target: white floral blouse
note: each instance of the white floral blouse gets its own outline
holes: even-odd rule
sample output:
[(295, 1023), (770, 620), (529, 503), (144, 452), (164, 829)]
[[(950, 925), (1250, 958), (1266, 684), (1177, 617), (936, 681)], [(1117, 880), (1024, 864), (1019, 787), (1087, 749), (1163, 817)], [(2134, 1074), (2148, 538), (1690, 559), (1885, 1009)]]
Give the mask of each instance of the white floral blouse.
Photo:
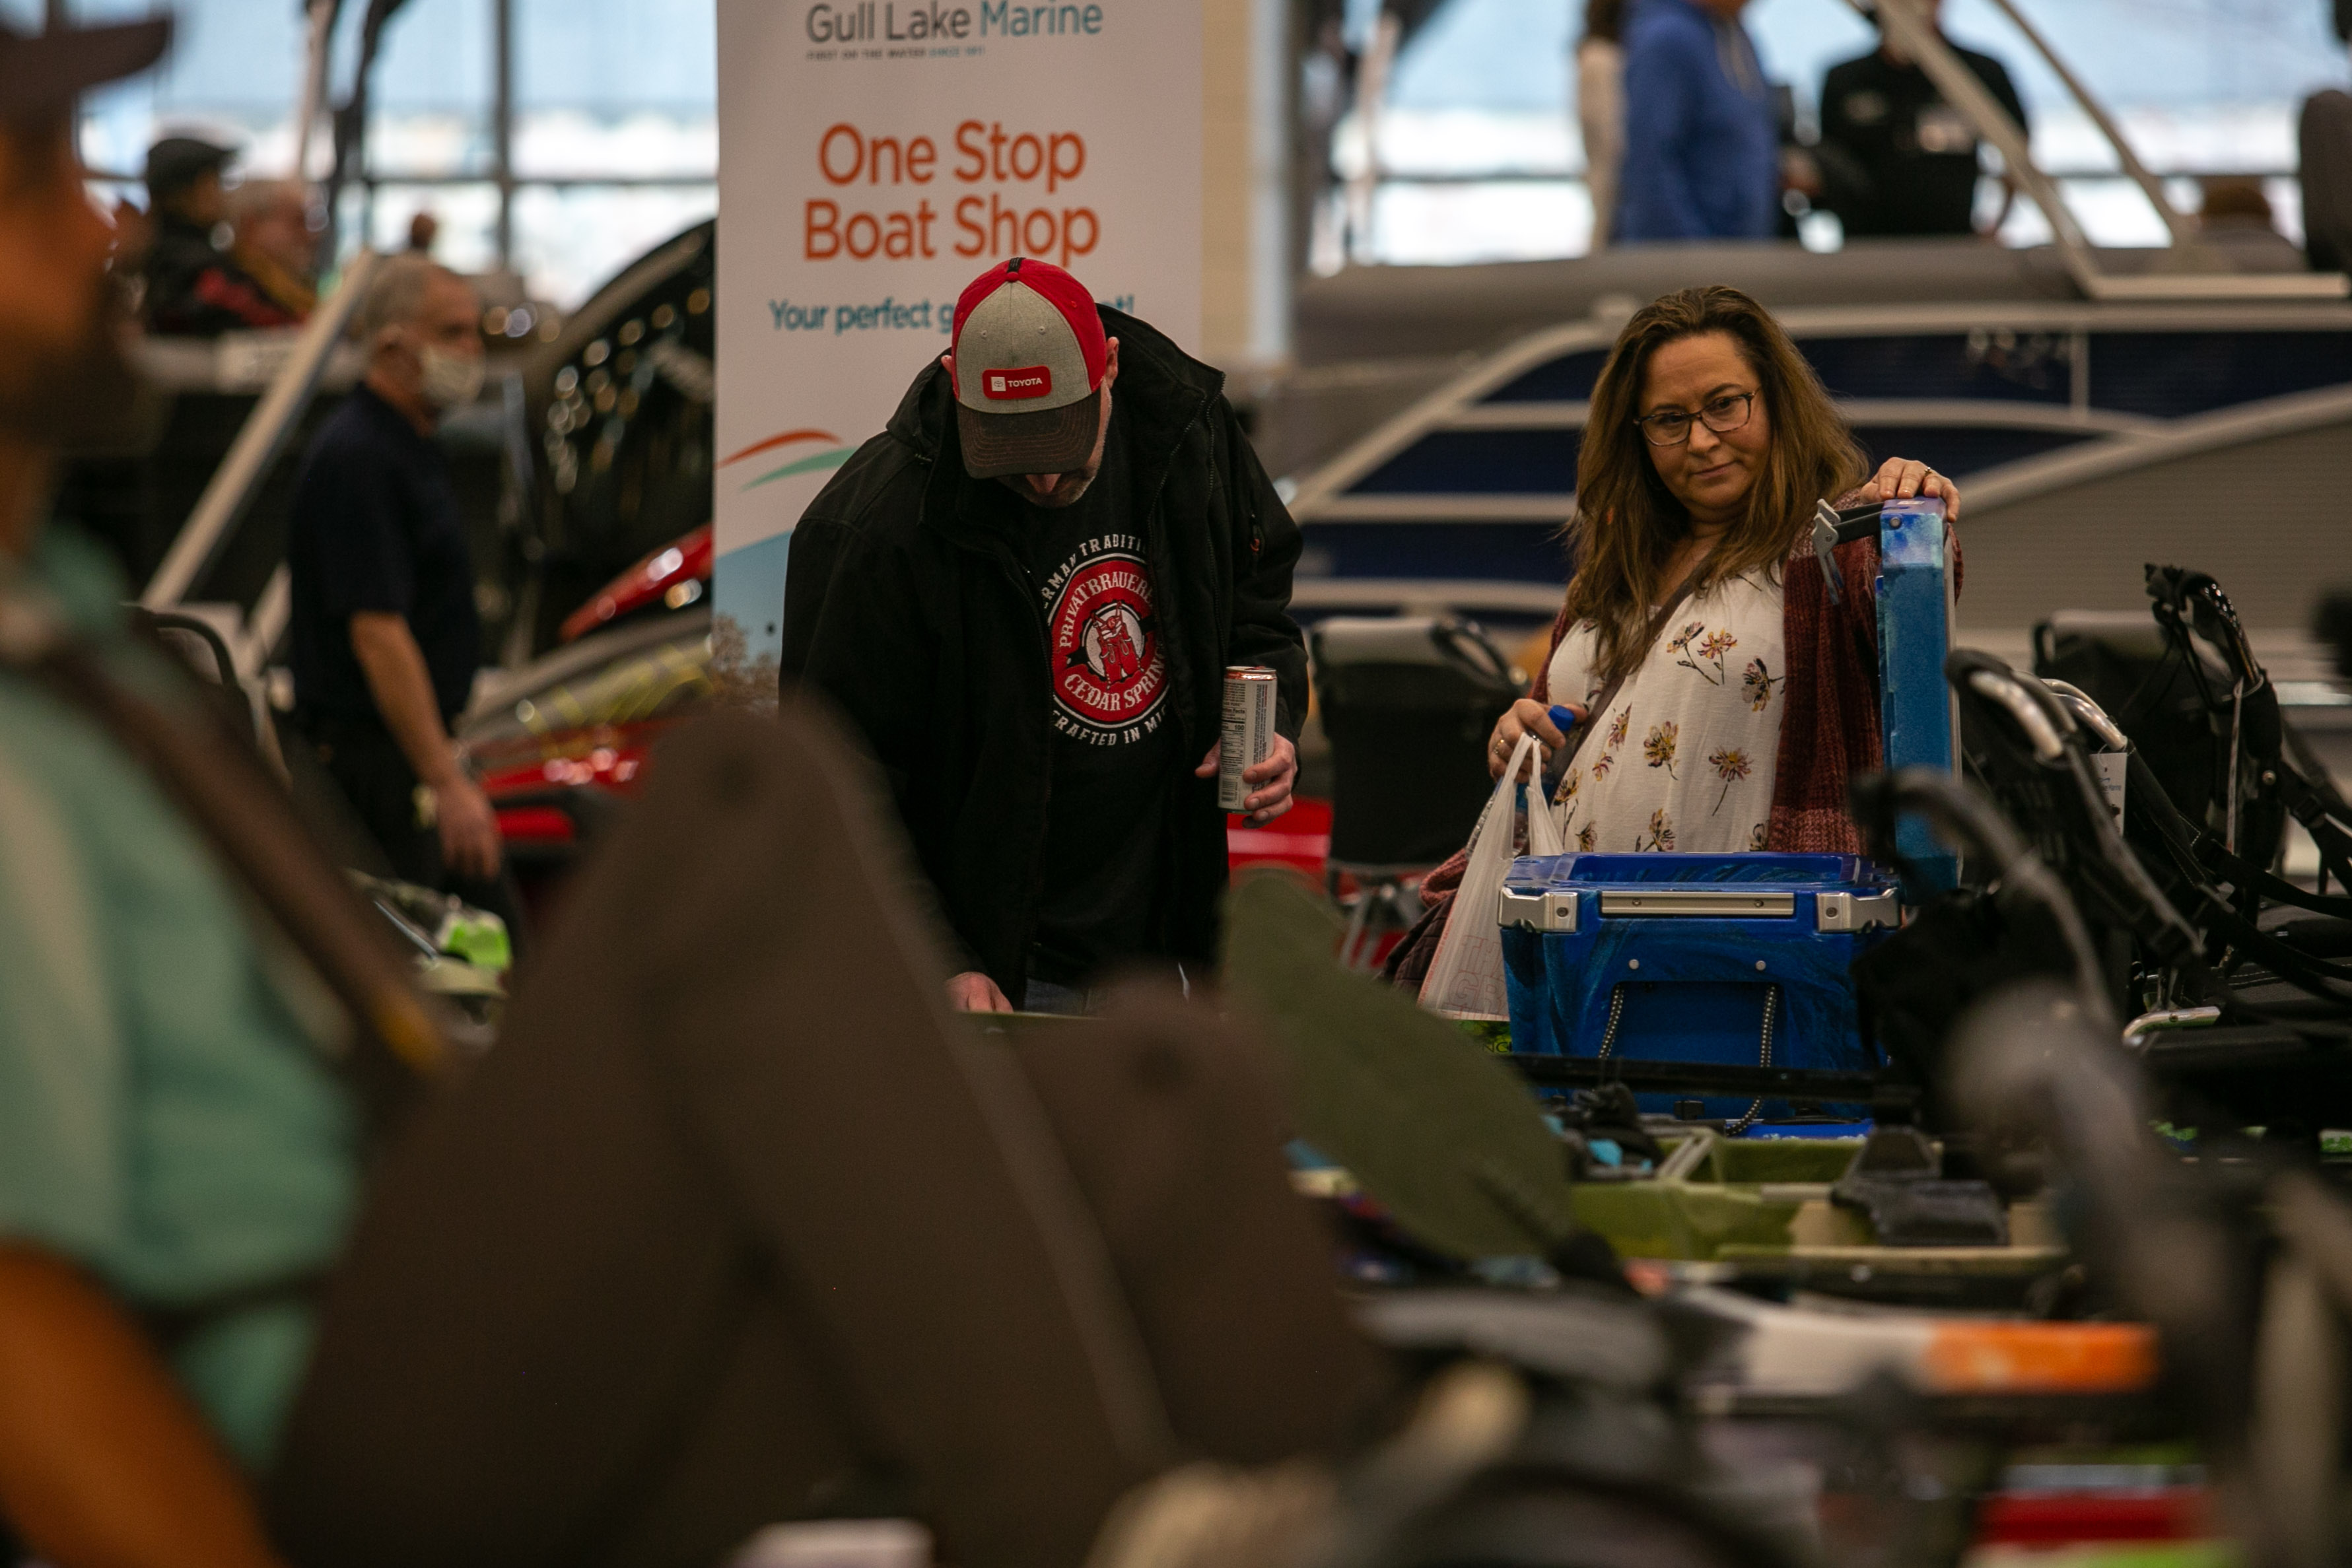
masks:
[[(1691, 595), (1663, 629), (1642, 664), (1621, 686), (1606, 711), (1591, 714), (1591, 727), (1556, 794), (1569, 847), (1583, 851), (1745, 852), (1764, 847), (1787, 687), (1782, 586), (1771, 570), (1761, 570)], [(1572, 628), (1555, 652), (1549, 679), (1552, 701), (1589, 706), (1607, 684), (1595, 665), (1598, 632), (1589, 621)]]

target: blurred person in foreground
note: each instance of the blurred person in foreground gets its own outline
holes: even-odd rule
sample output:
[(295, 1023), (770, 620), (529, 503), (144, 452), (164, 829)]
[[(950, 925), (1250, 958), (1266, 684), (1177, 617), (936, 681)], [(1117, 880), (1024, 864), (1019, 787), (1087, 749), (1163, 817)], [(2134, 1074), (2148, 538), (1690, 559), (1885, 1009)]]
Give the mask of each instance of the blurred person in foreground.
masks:
[[(1498, 778), (1523, 736), (1535, 733), (1543, 757), (1572, 749), (1553, 797), (1564, 808), (1563, 832), (1581, 852), (1863, 852), (1845, 800), (1851, 775), (1882, 768), (1885, 752), (1875, 679), (1877, 538), (1840, 545), (1834, 555), (1848, 591), (1833, 601), (1809, 536), (1816, 507), (1932, 495), (1958, 519), (1958, 488), (1923, 463), (1891, 456), (1872, 475), (1850, 427), (1792, 340), (1769, 313), (1739, 290), (1717, 285), (1664, 295), (1631, 318), (1601, 371), (1578, 465), (1579, 510), (1569, 538), (1574, 570), (1534, 689), (1496, 720), (1487, 755)], [(1424, 977), (1467, 862), (1459, 852), (1422, 885), (1431, 913), (1390, 958), (1390, 977), (1415, 985)], [(1556, 703), (1576, 719), (1566, 734), (1549, 716)]]
[[(268, 1558), (236, 1461), (257, 1456), (301, 1364), (301, 1348), (269, 1284), (325, 1265), (347, 1226), (356, 1180), (349, 1116), (285, 987), (215, 862), (134, 761), (30, 672), (0, 660), (0, 1531), (55, 1564), (260, 1563)], [(133, 385), (104, 267), (111, 235), (88, 197), (69, 131), (74, 96), (152, 64), (169, 39), (167, 21), (27, 36), (0, 27), (0, 600), (15, 627), (26, 614), (62, 621), (121, 679), (149, 693), (178, 691), (169, 668), (125, 633), (122, 583), (94, 545), (43, 518), (47, 476), (59, 448), (107, 436), (124, 418)], [(254, 1289), (253, 1310), (158, 1341), (144, 1326), (200, 1296)]]
[(289, 180), (247, 180), (230, 195), (229, 213), (235, 236), (231, 256), (281, 310), (306, 319), (317, 301), (315, 269), (318, 237), (310, 226), (310, 196), (304, 183)]
[(217, 242), (218, 233), (229, 221), (231, 204), (223, 172), (235, 157), (233, 150), (197, 138), (176, 135), (158, 141), (148, 152), (145, 172), (152, 232), (145, 254), (142, 311), (149, 329), (159, 334), (214, 337), (228, 330), (281, 328), (296, 324), (300, 316), (278, 302)]
[[(1969, 118), (1946, 99), (1927, 71), (1883, 34), (1878, 49), (1830, 68), (1822, 91), (1821, 136), (1813, 153), (1822, 173), (1820, 204), (1837, 213), (1847, 236), (1968, 235), (1979, 232), (1974, 214), (1980, 169), (1980, 139)], [(2024, 133), (2031, 134), (2024, 108), (2001, 61), (1944, 38), (1947, 45)], [(1997, 233), (2014, 192), (2005, 180), (2003, 207), (1985, 230)], [(1941, 4), (1929, 6), (1929, 24), (1939, 25)]]
[(382, 264), (359, 314), (357, 330), (371, 352), (366, 376), (315, 435), (300, 466), (289, 527), (290, 660), (299, 727), (401, 880), (453, 893), (516, 924), (517, 903), (502, 883), (502, 848), (495, 812), (451, 735), (468, 700), (481, 655), (473, 560), (447, 454), (436, 436), (443, 418), (478, 397), (485, 378), (478, 303), (469, 284), (423, 256), (400, 256)]
[(1249, 821), (1259, 824), (1288, 809), (1307, 698), (1304, 641), (1286, 613), (1301, 538), (1223, 396), (1223, 378), (1138, 319), (1096, 303), (1077, 278), (1047, 263), (1016, 256), (973, 279), (957, 303), (951, 350), (919, 373), (884, 432), (868, 440), (813, 500), (795, 530), (783, 610), (782, 677), (822, 694), (844, 713), (882, 765), (947, 926), (963, 952), (950, 991), (959, 1006), (978, 1010), (1086, 1011), (1091, 985), (1106, 968), (1147, 965), (1197, 976), (1213, 961), (1228, 854), (1216, 780), (1224, 670), (1263, 665), (1278, 672), (1277, 733), (1270, 757), (1245, 773)]
[[(127, 633), (120, 579), (39, 507), (56, 451), (123, 419), (132, 387), (104, 283), (110, 231), (89, 201), (68, 129), (73, 97), (152, 62), (169, 34), (161, 21), (28, 37), (0, 28), (0, 1556), (77, 1568), (494, 1568), (591, 1560), (617, 1568), (724, 1562), (763, 1524), (823, 1515), (919, 1517), (967, 1568), (1078, 1568), (1121, 1496), (1186, 1457), (1262, 1462), (1334, 1442), (1374, 1369), (1341, 1319), (1327, 1250), (1282, 1181), (1279, 1116), (1260, 1068), (1211, 1016), (1139, 1002), (1088, 1039), (1023, 1053), (986, 1049), (944, 1009), (944, 967), (906, 907), (870, 785), (828, 726), (794, 705), (771, 723), (719, 716), (669, 741), (646, 800), (587, 873), (575, 920), (469, 1071), (411, 1085), (404, 1117), (367, 1089), (402, 1009), (340, 1017), (285, 886), (252, 873), (309, 856), (309, 887), (356, 922), (366, 914), (184, 676)], [(174, 800), (210, 800), (201, 830)]]
[(1612, 243), (1771, 238), (1780, 222), (1781, 162), (1778, 106), (1740, 16), (1748, 0), (1643, 0), (1633, 10), (1624, 33), (1624, 149)]
[(1590, 249), (1599, 251), (1610, 243), (1616, 213), (1625, 138), (1624, 53), (1622, 42), (1626, 0), (1586, 0), (1581, 30), (1573, 50), (1573, 92), (1593, 218)]

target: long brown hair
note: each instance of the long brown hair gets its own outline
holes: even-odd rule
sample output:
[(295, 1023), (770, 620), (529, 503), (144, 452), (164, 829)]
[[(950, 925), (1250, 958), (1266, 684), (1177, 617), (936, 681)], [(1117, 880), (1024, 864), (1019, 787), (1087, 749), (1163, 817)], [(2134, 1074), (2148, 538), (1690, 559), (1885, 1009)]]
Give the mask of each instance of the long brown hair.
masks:
[(1704, 564), (1698, 589), (1782, 561), (1804, 534), (1817, 502), (1842, 495), (1860, 484), (1868, 467), (1850, 427), (1784, 329), (1753, 298), (1730, 287), (1712, 286), (1666, 294), (1634, 315), (1622, 331), (1594, 386), (1579, 462), (1576, 515), (1569, 526), (1571, 557), (1579, 564), (1567, 598), (1570, 621), (1597, 624), (1601, 671), (1611, 680), (1628, 676), (1648, 651), (1641, 643), (1652, 606), (1663, 596), (1667, 562), (1689, 529), (1688, 515), (1656, 472), (1636, 420), (1648, 359), (1664, 344), (1717, 331), (1730, 336), (1759, 383), (1759, 400), (1770, 421), (1771, 442), (1743, 517), (1730, 527)]

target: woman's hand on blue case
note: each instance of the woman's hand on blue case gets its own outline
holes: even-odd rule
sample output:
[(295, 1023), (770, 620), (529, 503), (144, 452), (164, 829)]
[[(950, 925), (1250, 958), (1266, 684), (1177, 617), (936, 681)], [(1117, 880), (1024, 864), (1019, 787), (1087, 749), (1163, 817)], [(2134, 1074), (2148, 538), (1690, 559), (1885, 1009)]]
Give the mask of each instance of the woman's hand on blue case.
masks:
[[(1566, 744), (1565, 727), (1555, 722), (1556, 710), (1528, 698), (1521, 698), (1497, 721), (1486, 752), (1490, 776), (1499, 779), (1521, 737), (1532, 732), (1538, 740), (1538, 766), (1549, 758), (1553, 750)], [(1571, 706), (1568, 711), (1572, 715), (1577, 712)]]

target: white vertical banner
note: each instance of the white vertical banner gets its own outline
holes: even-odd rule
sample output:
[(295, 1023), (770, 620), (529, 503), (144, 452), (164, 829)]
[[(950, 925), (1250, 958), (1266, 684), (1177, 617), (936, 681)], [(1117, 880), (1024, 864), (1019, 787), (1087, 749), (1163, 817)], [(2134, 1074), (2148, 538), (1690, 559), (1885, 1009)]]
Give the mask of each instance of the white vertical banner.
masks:
[(1045, 5), (973, 0), (718, 0), (719, 167), (716, 443), (716, 608), (722, 656), (771, 660), (777, 651), (791, 528), (821, 487), (864, 441), (880, 431), (918, 371), (948, 348), (954, 304), (964, 285), (992, 264), (1018, 254), (1064, 266), (1104, 302), (1132, 312), (1197, 352), (1202, 312), (1202, 0), (1101, 0)]

